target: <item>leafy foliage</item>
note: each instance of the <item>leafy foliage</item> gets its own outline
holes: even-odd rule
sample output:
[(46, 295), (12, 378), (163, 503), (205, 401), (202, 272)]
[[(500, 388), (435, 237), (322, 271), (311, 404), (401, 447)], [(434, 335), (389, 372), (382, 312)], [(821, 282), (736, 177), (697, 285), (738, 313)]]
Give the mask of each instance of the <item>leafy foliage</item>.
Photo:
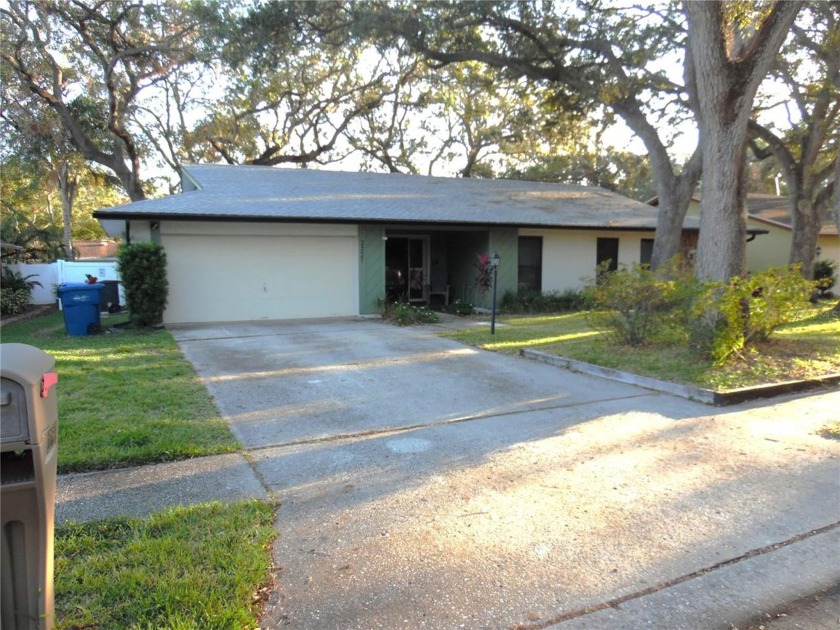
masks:
[(781, 326), (801, 318), (803, 313), (809, 306), (809, 299), (814, 290), (815, 283), (802, 277), (799, 265), (792, 265), (786, 268), (773, 268), (754, 274), (747, 278), (736, 277), (725, 283), (714, 281), (705, 284), (693, 306), (693, 342), (703, 354), (707, 354), (719, 365), (749, 345), (768, 339), (773, 332)]
[(15, 315), (22, 312), (29, 305), (29, 301), (32, 296), (32, 288), (44, 286), (36, 280), (30, 280), (34, 275), (26, 276), (8, 267), (3, 267), (3, 271), (2, 286), (0, 286), (0, 311), (5, 315)]
[(0, 289), (0, 312), (5, 315), (14, 315), (25, 310), (29, 303), (31, 294), (29, 290), (25, 289), (20, 289), (6, 288), (5, 286)]
[(489, 254), (481, 254), (476, 256), (476, 261), (473, 266), (476, 268), (475, 282), (475, 286), (479, 294), (483, 296), (492, 288), (494, 272), (491, 263)]
[(51, 262), (65, 256), (66, 251), (62, 243), (62, 237), (60, 231), (54, 226), (39, 227), (22, 212), (12, 210), (4, 213), (0, 226), (0, 237), (3, 243), (12, 246), (2, 249), (2, 262)]
[(512, 314), (557, 313), (571, 311), (579, 311), (586, 303), (586, 299), (582, 291), (570, 289), (565, 291), (533, 292), (518, 292), (508, 291), (502, 296), (499, 306), (500, 312)]
[(201, 30), (199, 20), (191, 11), (190, 3), (174, 2), (142, 4), (105, 0), (101, 2), (43, 0), (36, 3), (12, 2), (2, 9), (4, 40), (15, 44), (3, 48), (2, 57), (21, 92), (34, 95), (42, 106), (52, 111), (62, 130), (83, 157), (112, 171), (133, 201), (145, 198), (141, 173), (145, 152), (140, 131), (131, 124), (142, 94), (178, 68), (195, 63)]
[(631, 267), (622, 266), (616, 271), (608, 271), (609, 260), (599, 265), (597, 280), (586, 288), (586, 297), (596, 307), (589, 315), (589, 323), (595, 330), (609, 331), (619, 343), (631, 346), (639, 346), (648, 342), (654, 334), (660, 330), (665, 322), (675, 294), (675, 283), (662, 278), (644, 265), (635, 264)]
[(151, 242), (121, 245), (118, 255), (118, 268), (125, 292), (128, 309), (133, 323), (142, 327), (155, 325), (161, 322), (168, 297), (168, 280), (166, 274), (166, 254), (161, 246)]
[(595, 309), (587, 317), (593, 329), (610, 333), (616, 342), (633, 347), (644, 345), (658, 335), (667, 336), (674, 344), (688, 343), (703, 356), (711, 358), (718, 365), (750, 345), (767, 340), (780, 326), (799, 319), (808, 307), (815, 283), (802, 277), (800, 267), (772, 268), (745, 278), (735, 277), (728, 282), (712, 281), (701, 283), (689, 276), (678, 272), (678, 265), (672, 265), (669, 272), (654, 273), (645, 266), (636, 265), (609, 273), (602, 269), (597, 279), (585, 291)]
[(474, 305), (468, 302), (465, 302), (457, 298), (453, 303), (450, 304), (446, 310), (459, 316), (464, 317), (474, 314)]
[(822, 296), (826, 296), (829, 291), (836, 284), (836, 278), (837, 264), (833, 260), (825, 259), (821, 259), (814, 263), (814, 279), (817, 284), (817, 288)]
[(382, 301), (379, 305), (383, 320), (392, 322), (400, 326), (412, 325), (430, 323), (435, 323), (439, 321), (438, 314), (426, 307), (415, 306), (405, 302), (386, 302)]

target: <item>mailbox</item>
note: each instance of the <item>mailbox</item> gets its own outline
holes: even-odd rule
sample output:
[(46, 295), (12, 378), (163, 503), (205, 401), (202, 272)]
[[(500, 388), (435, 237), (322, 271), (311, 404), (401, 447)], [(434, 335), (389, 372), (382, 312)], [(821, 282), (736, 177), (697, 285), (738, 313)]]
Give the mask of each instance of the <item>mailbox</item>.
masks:
[(0, 599), (0, 615), (2, 630), (38, 630), (54, 628), (54, 613), (53, 567), (54, 563), (54, 515), (56, 492), (57, 450), (57, 410), (55, 361), (51, 356), (32, 346), (10, 343), (0, 345), (0, 502), (0, 518), (2, 522)]

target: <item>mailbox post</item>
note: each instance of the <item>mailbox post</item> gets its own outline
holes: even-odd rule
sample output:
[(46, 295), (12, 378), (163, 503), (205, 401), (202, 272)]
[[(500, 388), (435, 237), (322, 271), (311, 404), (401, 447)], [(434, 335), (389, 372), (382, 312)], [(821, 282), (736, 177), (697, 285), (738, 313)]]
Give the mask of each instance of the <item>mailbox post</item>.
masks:
[(22, 344), (0, 344), (0, 455), (2, 466), (0, 473), (0, 519), (2, 527), (0, 570), (2, 577), (0, 612), (2, 630), (48, 630), (54, 627), (54, 515), (56, 491), (57, 439), (57, 413), (55, 361), (51, 356), (34, 347)]

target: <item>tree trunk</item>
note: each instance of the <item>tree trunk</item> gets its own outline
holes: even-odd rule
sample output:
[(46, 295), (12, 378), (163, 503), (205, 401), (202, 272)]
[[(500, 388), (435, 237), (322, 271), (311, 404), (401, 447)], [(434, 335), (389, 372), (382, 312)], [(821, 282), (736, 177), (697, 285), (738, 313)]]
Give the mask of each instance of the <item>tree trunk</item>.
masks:
[(744, 175), (746, 140), (746, 132), (738, 134), (737, 129), (726, 126), (700, 134), (704, 149), (700, 228), (695, 269), (695, 275), (702, 280), (727, 280), (734, 276), (743, 275), (746, 270), (746, 232)]
[(835, 160), (835, 169), (834, 190), (833, 194), (834, 198), (833, 205), (833, 211), (838, 232), (840, 236), (840, 156), (837, 157), (839, 158)]
[(636, 99), (629, 98), (613, 104), (613, 108), (629, 127), (643, 142), (647, 150), (656, 185), (658, 204), (657, 222), (650, 268), (656, 269), (679, 253), (684, 219), (696, 186), (700, 178), (702, 165), (701, 150), (699, 145), (679, 176), (675, 174), (666, 146), (662, 141), (656, 128), (652, 126), (642, 112)]
[(67, 162), (63, 162), (59, 167), (58, 172), (59, 187), (62, 204), (63, 232), (62, 242), (65, 249), (65, 255), (67, 260), (74, 260), (75, 258), (72, 241), (72, 211), (78, 187), (78, 180), (71, 172), (70, 166)]
[[(834, 193), (833, 210), (836, 224), (838, 231), (838, 235), (840, 235), (840, 156), (835, 162)], [(840, 318), (840, 299), (832, 310), (832, 312)]]
[(657, 269), (680, 253), (684, 220), (696, 186), (700, 177), (702, 159), (699, 147), (678, 176), (674, 176), (672, 171), (662, 168), (656, 174), (656, 181), (659, 200), (659, 207), (651, 265), (651, 269)]
[(673, 178), (669, 181), (657, 182), (659, 208), (655, 233), (654, 246), (651, 258), (651, 268), (655, 270), (677, 255), (680, 250), (682, 230), (684, 219), (690, 200), (690, 195), (686, 200), (680, 199), (676, 184)]
[(793, 264), (802, 264), (801, 272), (804, 277), (809, 279), (813, 278), (814, 265), (819, 233), (822, 226), (818, 213), (814, 210), (812, 201), (806, 191), (797, 190), (791, 200), (792, 230), (792, 238), (789, 262)]
[(747, 127), (755, 94), (780, 48), (801, 6), (802, 2), (776, 2), (765, 19), (751, 30), (748, 38), (730, 37), (738, 34), (739, 26), (727, 24), (723, 3), (685, 0), (684, 6), (688, 19), (688, 52), (691, 56), (697, 91), (697, 110), (701, 144), (703, 152), (703, 174), (700, 228), (695, 273), (699, 279), (727, 281), (731, 277), (743, 274), (746, 268), (746, 232), (744, 172), (746, 157)]

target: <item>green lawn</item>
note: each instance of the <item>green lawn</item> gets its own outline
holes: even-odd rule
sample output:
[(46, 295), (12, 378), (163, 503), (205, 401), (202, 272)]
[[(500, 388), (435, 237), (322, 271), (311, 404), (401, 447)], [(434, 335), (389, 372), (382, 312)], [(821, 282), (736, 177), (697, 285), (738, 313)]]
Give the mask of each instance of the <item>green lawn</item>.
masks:
[(495, 351), (517, 354), (521, 348), (528, 348), (655, 378), (719, 390), (840, 373), (840, 319), (827, 317), (828, 307), (815, 307), (806, 320), (783, 327), (769, 341), (748, 350), (719, 367), (700, 359), (688, 349), (664, 342), (637, 348), (624, 347), (614, 344), (602, 334), (591, 329), (587, 323), (585, 313), (553, 315), (499, 317), (495, 337), (485, 328), (459, 331), (445, 335), (472, 345)]
[(60, 474), (182, 459), (211, 454), (236, 451), (239, 447), (189, 363), (185, 360), (170, 334), (166, 330), (147, 331), (113, 328), (126, 322), (126, 315), (102, 319), (106, 334), (74, 337), (65, 334), (62, 316), (60, 312), (30, 320), (2, 325), (2, 343), (18, 342), (35, 346), (54, 356), (59, 375), (58, 396), (59, 453), (58, 466)]
[[(90, 523), (70, 523), (56, 527), (55, 544), (56, 628), (144, 629), (151, 628), (196, 629), (254, 628), (270, 574), (274, 505), (265, 501), (249, 501), (230, 505), (213, 503), (164, 510), (145, 519), (119, 518)], [(37, 346), (55, 357), (58, 374), (59, 472), (66, 473), (164, 461), (239, 450), (239, 446), (220, 417), (209, 396), (167, 331), (120, 330), (126, 316), (102, 319), (106, 334), (78, 337), (66, 336), (61, 312), (2, 326), (2, 343), (19, 342)]]
[(59, 630), (89, 628), (109, 630), (160, 628), (177, 629), (240, 629), (257, 627), (256, 617), (265, 594), (263, 587), (270, 582), (271, 543), (275, 535), (273, 527), (274, 507), (265, 501), (249, 501), (230, 505), (215, 503), (165, 510), (144, 519), (124, 518), (88, 523), (62, 525), (56, 528), (55, 549), (55, 580), (56, 626)]

